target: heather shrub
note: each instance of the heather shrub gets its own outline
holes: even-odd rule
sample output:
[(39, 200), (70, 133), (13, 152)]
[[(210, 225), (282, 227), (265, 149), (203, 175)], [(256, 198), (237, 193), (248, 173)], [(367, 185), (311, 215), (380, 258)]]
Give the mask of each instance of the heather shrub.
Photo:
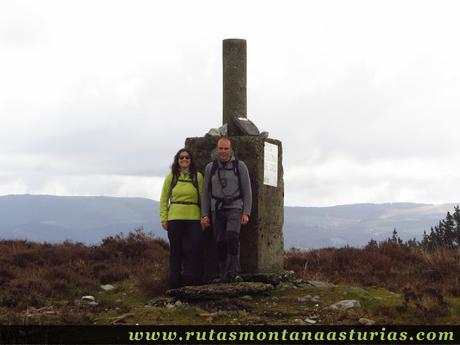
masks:
[(460, 273), (460, 262), (455, 254), (454, 250), (445, 248), (431, 253), (425, 251), (420, 247), (411, 247), (395, 241), (388, 240), (377, 244), (369, 245), (363, 248), (328, 248), (304, 251), (292, 249), (285, 253), (285, 269), (294, 270), (297, 274), (306, 279), (321, 279), (335, 283), (343, 283), (367, 286), (380, 286), (396, 291), (400, 291), (408, 286), (435, 290), (442, 294), (454, 296), (460, 296), (460, 286), (458, 280)]
[(169, 273), (169, 265), (166, 259), (161, 262), (155, 264), (145, 265), (139, 268), (136, 273), (136, 277), (138, 285), (142, 292), (147, 296), (152, 297), (160, 295), (164, 293), (168, 289)]
[[(24, 241), (0, 241), (0, 305), (9, 308), (42, 307), (54, 299), (73, 301), (80, 296), (100, 289), (100, 284), (112, 283), (134, 277), (143, 290), (149, 295), (154, 295), (164, 291), (168, 267), (169, 246), (165, 241), (154, 238), (152, 234), (146, 234), (139, 229), (126, 235), (121, 234), (104, 239), (99, 246), (86, 246), (80, 243), (75, 243), (68, 241), (59, 244), (39, 243)], [(80, 316), (73, 321), (69, 319), (69, 323), (80, 321)], [(85, 320), (86, 315), (80, 315)]]
[(124, 280), (129, 278), (130, 276), (130, 271), (127, 267), (123, 266), (112, 266), (114, 267), (110, 267), (106, 270), (102, 271), (100, 271), (98, 275), (98, 279), (101, 284), (106, 284)]

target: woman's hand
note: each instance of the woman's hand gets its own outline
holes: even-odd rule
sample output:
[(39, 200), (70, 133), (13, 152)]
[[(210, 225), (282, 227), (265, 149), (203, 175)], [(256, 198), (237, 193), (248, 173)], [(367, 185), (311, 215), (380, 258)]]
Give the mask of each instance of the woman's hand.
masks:
[(202, 228), (203, 230), (210, 226), (210, 222), (209, 217), (205, 216), (203, 218), (202, 216), (201, 222)]
[(168, 231), (168, 222), (164, 222), (166, 223), (161, 223), (162, 228), (166, 231)]

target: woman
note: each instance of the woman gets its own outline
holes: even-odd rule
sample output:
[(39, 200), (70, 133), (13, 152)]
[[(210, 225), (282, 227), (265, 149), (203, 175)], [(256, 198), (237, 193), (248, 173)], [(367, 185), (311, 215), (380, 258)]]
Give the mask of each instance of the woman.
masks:
[(167, 231), (170, 244), (170, 288), (180, 288), (183, 284), (181, 272), (183, 260), (183, 248), (185, 243), (189, 254), (187, 258), (190, 262), (192, 277), (191, 285), (196, 285), (201, 283), (203, 271), (202, 254), (202, 235), (200, 207), (200, 197), (202, 193), (203, 177), (201, 173), (197, 172), (191, 152), (184, 148), (179, 150), (175, 155), (171, 170), (166, 177), (163, 186), (160, 201), (160, 219), (163, 229)]

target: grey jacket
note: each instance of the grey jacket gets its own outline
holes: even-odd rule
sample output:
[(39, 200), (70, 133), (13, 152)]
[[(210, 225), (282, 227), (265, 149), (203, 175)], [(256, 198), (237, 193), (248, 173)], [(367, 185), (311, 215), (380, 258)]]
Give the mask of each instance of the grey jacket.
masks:
[[(218, 168), (212, 177), (212, 195), (219, 198), (236, 196), (240, 194), (238, 182), (238, 178), (233, 169), (234, 155), (228, 162), (223, 163), (218, 159)], [(242, 191), (241, 192), (242, 198), (234, 200), (230, 205), (222, 205), (223, 208), (234, 208), (242, 210), (242, 213), (250, 215), (252, 207), (252, 190), (247, 166), (243, 161), (238, 160)], [(211, 192), (209, 189), (209, 181), (212, 168), (213, 162), (207, 164), (204, 172), (203, 191), (203, 196), (201, 199), (201, 208), (202, 216), (210, 216), (209, 212), (215, 212), (218, 201), (214, 198), (211, 197)], [(219, 181), (219, 173), (221, 178), (225, 183), (224, 189)]]

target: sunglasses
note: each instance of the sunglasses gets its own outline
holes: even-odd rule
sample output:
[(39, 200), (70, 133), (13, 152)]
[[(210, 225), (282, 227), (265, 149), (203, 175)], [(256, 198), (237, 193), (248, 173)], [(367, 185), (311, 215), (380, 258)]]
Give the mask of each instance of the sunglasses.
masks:
[(179, 156), (179, 160), (184, 160), (185, 159), (190, 160), (191, 159), (190, 156)]

